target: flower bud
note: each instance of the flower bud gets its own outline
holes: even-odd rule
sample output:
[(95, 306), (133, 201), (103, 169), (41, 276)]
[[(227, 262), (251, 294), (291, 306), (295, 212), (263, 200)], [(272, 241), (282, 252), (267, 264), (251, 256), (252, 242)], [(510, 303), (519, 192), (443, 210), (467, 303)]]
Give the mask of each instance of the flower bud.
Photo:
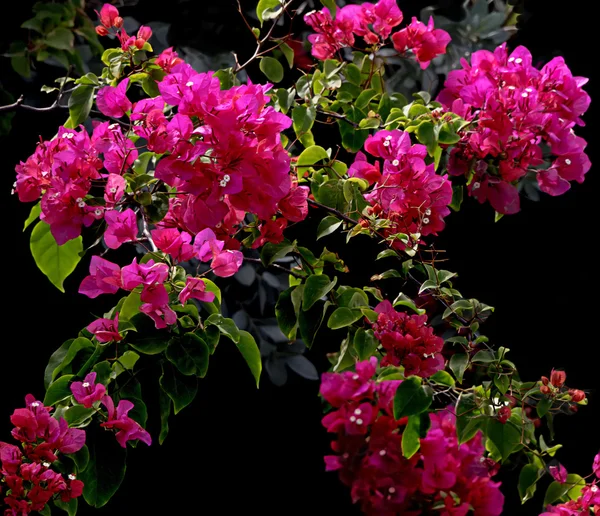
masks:
[(549, 382), (549, 379), (547, 377), (543, 376), (542, 375), (541, 380), (542, 384), (545, 386), (547, 386)]
[(553, 369), (551, 373), (550, 383), (554, 386), (558, 388), (562, 387), (564, 385), (566, 378), (566, 373), (563, 371), (557, 371)]
[(583, 401), (586, 397), (585, 393), (583, 391), (576, 389), (570, 389), (568, 392), (573, 402), (579, 402)]
[(540, 392), (545, 395), (547, 395), (551, 394), (552, 391), (551, 390), (548, 386), (544, 385), (543, 384), (540, 388)]
[(113, 22), (113, 26), (116, 28), (121, 28), (123, 25), (124, 21), (122, 17), (120, 16), (118, 16), (114, 18)]
[(152, 35), (152, 31), (150, 27), (144, 26), (142, 25), (139, 29), (137, 34), (137, 38), (146, 41), (148, 41)]
[(100, 36), (107, 36), (109, 33), (108, 29), (103, 26), (96, 26), (95, 29), (96, 33)]
[(500, 423), (505, 424), (507, 422), (511, 415), (511, 408), (508, 406), (503, 406), (503, 407), (499, 409), (497, 415), (498, 415), (498, 419)]
[(146, 42), (146, 41), (140, 38), (137, 38), (135, 41), (135, 47), (139, 49), (140, 50), (142, 49)]

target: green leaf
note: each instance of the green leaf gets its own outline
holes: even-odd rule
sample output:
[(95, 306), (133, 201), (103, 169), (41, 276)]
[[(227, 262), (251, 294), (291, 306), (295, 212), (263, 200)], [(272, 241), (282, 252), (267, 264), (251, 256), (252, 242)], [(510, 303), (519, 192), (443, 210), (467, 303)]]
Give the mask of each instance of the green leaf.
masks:
[(421, 378), (416, 376), (410, 376), (403, 381), (398, 388), (394, 397), (394, 418), (397, 420), (405, 416), (417, 415), (427, 410), (433, 400), (432, 395), (425, 390), (421, 383)]
[(507, 459), (514, 450), (519, 446), (521, 438), (521, 432), (510, 420), (504, 424), (499, 421), (500, 420), (489, 418), (485, 434), (491, 441), (497, 449), (501, 456), (503, 461)]
[(129, 345), (137, 351), (144, 354), (149, 355), (155, 355), (160, 353), (164, 351), (167, 347), (169, 342), (167, 336), (152, 336), (154, 337), (149, 337), (137, 339), (133, 341), (129, 341)]
[(472, 362), (477, 363), (491, 363), (496, 361), (496, 358), (494, 352), (489, 350), (481, 350), (475, 354), (472, 360)]
[(29, 225), (39, 218), (39, 216), (41, 213), (41, 203), (38, 202), (37, 204), (33, 206), (28, 217), (24, 223), (23, 230), (24, 232), (29, 226)]
[(192, 333), (187, 333), (179, 338), (176, 337), (170, 340), (169, 344), (166, 351), (166, 357), (172, 364), (176, 366), (181, 373), (185, 375), (196, 375), (200, 377), (204, 377), (208, 369), (209, 361), (209, 349), (205, 342), (199, 337)]
[(68, 103), (70, 119), (72, 128), (76, 128), (87, 119), (93, 105), (94, 86), (84, 84), (80, 84), (72, 93), (69, 99)]
[(576, 474), (569, 474), (565, 483), (563, 484), (555, 481), (550, 484), (545, 495), (544, 502), (544, 506), (551, 504), (563, 499), (568, 494), (572, 500), (571, 493), (574, 495), (585, 485), (585, 480), (580, 476)]
[(233, 342), (237, 344), (240, 339), (240, 332), (233, 320), (229, 318), (225, 318), (219, 314), (212, 314), (205, 320), (205, 325), (213, 325), (217, 327), (222, 334), (230, 338)]
[(240, 337), (236, 345), (244, 358), (255, 380), (258, 389), (262, 368), (262, 363), (259, 349), (253, 336), (246, 331), (241, 330), (239, 331)]
[(368, 360), (374, 353), (379, 345), (379, 341), (374, 336), (373, 330), (366, 330), (360, 327), (355, 333), (353, 342), (360, 361)]
[(159, 391), (159, 407), (160, 415), (161, 427), (159, 435), (159, 444), (162, 445), (166, 438), (169, 430), (168, 421), (171, 411), (172, 401), (170, 397), (166, 394), (162, 388)]
[(65, 411), (63, 416), (69, 425), (69, 427), (77, 428), (78, 427), (87, 425), (91, 420), (92, 416), (95, 414), (95, 410), (92, 408), (86, 408), (81, 405), (76, 405), (69, 408)]
[(344, 307), (340, 307), (335, 310), (329, 318), (327, 325), (330, 329), (338, 329), (343, 328), (349, 326), (355, 322), (363, 317), (362, 313), (360, 310)]
[(284, 74), (284, 70), (282, 65), (278, 60), (272, 57), (263, 57), (260, 61), (259, 68), (269, 80), (275, 83), (280, 82), (283, 78)]
[(335, 1), (336, 0), (320, 0), (322, 5), (328, 8), (331, 14), (332, 18), (335, 18), (336, 9), (337, 7)]
[(526, 464), (521, 470), (518, 481), (518, 489), (521, 501), (523, 503), (532, 498), (536, 490), (536, 483), (538, 479), (538, 474), (539, 468), (533, 464)]
[(163, 364), (163, 372), (159, 380), (160, 386), (173, 402), (174, 406), (174, 414), (178, 414), (181, 410), (190, 404), (196, 396), (198, 387), (198, 381), (196, 377), (183, 375), (176, 370), (170, 363)]
[(74, 35), (72, 31), (64, 27), (58, 27), (46, 35), (45, 40), (46, 44), (51, 47), (56, 49), (69, 51), (73, 49), (74, 43)]
[(312, 127), (314, 123), (316, 115), (316, 110), (312, 107), (308, 107), (305, 105), (301, 105), (293, 108), (292, 113), (293, 127), (296, 134), (299, 138), (302, 134), (309, 132)]
[(279, 48), (281, 50), (285, 57), (287, 61), (290, 68), (290, 69), (293, 68), (294, 60), (294, 51), (290, 46), (285, 43), (282, 43)]
[(317, 240), (330, 234), (334, 232), (341, 226), (342, 222), (337, 217), (333, 216), (325, 216), (320, 222), (317, 231)]
[(142, 304), (139, 292), (133, 291), (126, 297), (119, 314), (119, 320), (125, 320), (130, 321), (133, 317), (140, 313), (139, 309)]
[(59, 247), (50, 231), (50, 226), (45, 222), (39, 221), (33, 230), (30, 239), (30, 247), (32, 254), (37, 266), (60, 291), (64, 293), (63, 282), (75, 269), (81, 258), (80, 254), (83, 250), (82, 240), (81, 236), (67, 242)]
[(420, 435), (421, 419), (420, 415), (412, 415), (408, 418), (408, 422), (403, 432), (401, 443), (402, 452), (403, 456), (409, 459), (420, 449)]
[(57, 367), (52, 371), (51, 376), (51, 380), (53, 381), (56, 379), (60, 372), (64, 371), (74, 360), (80, 352), (81, 350), (88, 349), (93, 349), (94, 347), (93, 343), (88, 339), (84, 337), (79, 337), (72, 341), (63, 359)]
[(338, 120), (338, 125), (340, 132), (343, 147), (347, 150), (354, 153), (360, 151), (369, 135), (369, 131), (365, 129), (358, 129), (347, 121), (358, 123), (367, 116), (366, 114), (354, 106), (353, 106), (345, 113), (347, 120)]
[(71, 345), (75, 339), (69, 339), (62, 344), (51, 356), (47, 366), (46, 367), (44, 373), (44, 387), (46, 390), (51, 383), (53, 379), (53, 373), (56, 368), (61, 364), (67, 354), (69, 350)]
[(356, 100), (355, 103), (356, 108), (361, 110), (367, 107), (369, 103), (372, 99), (379, 94), (373, 89), (367, 89), (362, 91)]
[(318, 301), (308, 310), (300, 310), (298, 319), (300, 334), (307, 347), (310, 348), (314, 342), (317, 333), (321, 326), (326, 311), (331, 302), (324, 302)]
[(62, 376), (51, 384), (46, 392), (43, 402), (44, 406), (51, 406), (70, 397), (72, 394), (69, 386), (71, 381), (74, 377), (74, 375), (66, 375)]
[(319, 161), (324, 160), (329, 160), (329, 156), (326, 150), (322, 147), (317, 145), (313, 145), (305, 149), (299, 156), (297, 162), (297, 166), (300, 167), (312, 165)]
[(548, 412), (552, 405), (552, 401), (548, 398), (546, 397), (542, 397), (538, 402), (536, 406), (536, 411), (538, 416), (541, 418)]
[(78, 498), (73, 498), (68, 502), (64, 502), (58, 498), (53, 500), (54, 505), (58, 508), (66, 512), (67, 512), (68, 516), (76, 516), (78, 507)]
[(20, 55), (16, 56), (11, 56), (11, 65), (15, 72), (16, 72), (20, 75), (25, 78), (29, 78), (31, 75), (31, 70), (30, 66), (29, 59), (26, 55)]
[(128, 350), (116, 359), (115, 360), (112, 367), (117, 376), (126, 371), (126, 370), (133, 371), (135, 364), (139, 360), (140, 356), (136, 353), (132, 351)]
[(456, 425), (459, 444), (466, 442), (473, 438), (484, 422), (485, 418), (479, 415), (479, 411), (476, 399), (475, 394), (471, 393), (461, 393), (456, 406)]
[(267, 267), (288, 254), (294, 250), (294, 244), (290, 244), (289, 242), (287, 243), (276, 244), (268, 243), (264, 245), (261, 251), (261, 260), (263, 264)]
[(90, 455), (89, 449), (87, 445), (84, 445), (80, 450), (70, 455), (77, 467), (77, 471), (80, 473), (84, 471), (87, 467), (89, 465)]
[(97, 374), (96, 379), (96, 383), (101, 383), (107, 385), (111, 380), (113, 376), (113, 370), (112, 366), (110, 362), (106, 360), (100, 362), (95, 364), (92, 369), (92, 372), (95, 372)]
[(463, 201), (464, 193), (464, 189), (463, 185), (452, 185), (453, 192), (451, 205), (450, 203), (449, 207), (455, 211), (459, 211)]
[(449, 373), (443, 370), (440, 370), (430, 377), (429, 380), (440, 385), (444, 385), (449, 387), (453, 387), (455, 385), (455, 381)]
[(320, 299), (328, 294), (333, 288), (337, 282), (337, 278), (334, 278), (331, 282), (327, 275), (312, 275), (307, 278), (305, 285), (303, 297), (303, 311), (307, 311)]
[(269, 19), (271, 14), (275, 8), (281, 7), (281, 3), (280, 0), (259, 0), (258, 4), (256, 8), (256, 14), (259, 21), (262, 27), (264, 19)]
[(103, 506), (109, 501), (119, 488), (125, 476), (127, 450), (118, 444), (112, 432), (97, 431), (93, 439), (89, 440), (88, 444), (90, 459), (86, 469), (78, 476), (84, 483), (83, 496), (87, 503), (93, 507), (99, 508)]
[(296, 287), (291, 287), (279, 294), (279, 297), (275, 307), (276, 316), (279, 328), (288, 339), (295, 340), (298, 326), (297, 310), (292, 300), (292, 294), (296, 289)]

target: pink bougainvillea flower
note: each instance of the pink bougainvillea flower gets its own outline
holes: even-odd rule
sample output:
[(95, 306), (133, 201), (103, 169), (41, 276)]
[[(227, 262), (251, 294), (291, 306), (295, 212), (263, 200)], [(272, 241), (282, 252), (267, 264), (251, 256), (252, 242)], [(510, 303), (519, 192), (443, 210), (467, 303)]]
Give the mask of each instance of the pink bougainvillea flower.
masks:
[(194, 248), (191, 243), (192, 238), (190, 234), (184, 231), (180, 232), (177, 228), (170, 228), (166, 229), (156, 229), (151, 232), (154, 242), (159, 249), (164, 252), (171, 255), (176, 262), (184, 262), (190, 260), (195, 254)]
[(105, 3), (98, 14), (99, 16), (100, 22), (104, 27), (109, 28), (113, 27), (116, 19), (120, 17), (118, 9), (115, 6), (108, 3)]
[(186, 281), (186, 285), (180, 293), (179, 296), (179, 301), (184, 304), (191, 298), (204, 302), (212, 302), (215, 298), (215, 293), (206, 291), (206, 285), (201, 278), (187, 277)]
[(559, 463), (558, 465), (553, 465), (548, 467), (548, 470), (551, 476), (559, 483), (564, 484), (567, 480), (567, 476), (568, 474), (566, 469), (563, 465)]
[(294, 182), (290, 191), (279, 203), (279, 208), (283, 216), (284, 217), (291, 222), (298, 222), (304, 220), (308, 214), (308, 206), (307, 201), (309, 190), (307, 186), (299, 186)]
[(112, 341), (119, 342), (124, 338), (120, 334), (118, 329), (119, 321), (119, 315), (117, 312), (114, 319), (100, 318), (94, 321), (87, 326), (87, 330), (94, 334), (99, 343), (107, 343)]
[(407, 27), (392, 35), (392, 39), (394, 47), (398, 52), (403, 53), (411, 49), (422, 69), (426, 69), (431, 60), (438, 56), (446, 52), (446, 48), (451, 39), (450, 35), (445, 31), (441, 29), (434, 29), (434, 24), (433, 17), (430, 17), (427, 26), (413, 17), (412, 21)]
[(140, 297), (143, 302), (151, 304), (155, 306), (162, 306), (167, 305), (169, 301), (169, 297), (166, 289), (163, 283), (157, 283), (156, 284), (146, 285), (145, 284)]
[(99, 110), (105, 115), (110, 117), (119, 118), (123, 117), (126, 113), (132, 109), (132, 104), (126, 95), (129, 79), (127, 78), (119, 83), (117, 87), (107, 86), (100, 88), (97, 94), (96, 102)]
[(93, 372), (86, 375), (83, 382), (73, 382), (70, 387), (72, 393), (76, 401), (81, 404), (86, 408), (91, 408), (94, 403), (102, 399), (106, 392), (106, 388), (103, 384), (95, 383), (97, 373)]
[(176, 323), (177, 321), (177, 314), (167, 305), (161, 306), (157, 306), (150, 303), (145, 303), (140, 306), (140, 311), (152, 318), (155, 323), (155, 327), (158, 329), (163, 329)]
[(114, 210), (105, 212), (105, 219), (108, 226), (104, 234), (104, 239), (107, 246), (112, 249), (118, 249), (123, 243), (137, 240), (138, 229), (136, 215), (132, 209), (129, 208), (121, 212)]
[(113, 294), (117, 292), (121, 286), (121, 269), (118, 265), (113, 263), (98, 256), (92, 256), (90, 264), (90, 275), (83, 280), (79, 288), (79, 293), (83, 294), (91, 298), (94, 298), (104, 293), (108, 293)]
[(600, 478), (600, 451), (595, 457), (594, 459), (592, 469), (593, 467), (593, 472), (595, 473), (598, 478)]
[(135, 257), (131, 264), (126, 266), (121, 269), (122, 284), (124, 289), (130, 291), (140, 285), (153, 285), (159, 283), (164, 283), (168, 276), (169, 272), (169, 268), (167, 264), (163, 263), (156, 263), (151, 259), (143, 264), (138, 264)]
[(222, 277), (229, 277), (235, 274), (241, 266), (243, 262), (243, 255), (240, 251), (226, 250), (216, 256), (211, 263), (211, 267), (215, 275)]
[(205, 262), (214, 259), (222, 250), (224, 246), (224, 241), (218, 240), (213, 230), (208, 228), (199, 232), (196, 236), (194, 242), (194, 249), (199, 260)]
[(142, 426), (127, 415), (130, 410), (134, 408), (134, 404), (128, 400), (120, 400), (118, 405), (115, 410), (114, 402), (110, 396), (104, 396), (101, 403), (106, 407), (108, 414), (108, 420), (100, 425), (104, 427), (117, 430), (116, 437), (118, 443), (125, 449), (127, 441), (138, 439), (148, 445), (151, 445), (151, 436)]
[(121, 176), (117, 174), (109, 174), (105, 188), (104, 198), (106, 203), (106, 208), (113, 208), (118, 201), (120, 201), (126, 188), (127, 184), (126, 180)]
[(283, 232), (287, 225), (287, 220), (283, 218), (266, 221), (260, 225), (260, 236), (253, 243), (251, 248), (255, 249), (262, 246), (268, 242), (275, 244), (282, 242), (284, 238)]

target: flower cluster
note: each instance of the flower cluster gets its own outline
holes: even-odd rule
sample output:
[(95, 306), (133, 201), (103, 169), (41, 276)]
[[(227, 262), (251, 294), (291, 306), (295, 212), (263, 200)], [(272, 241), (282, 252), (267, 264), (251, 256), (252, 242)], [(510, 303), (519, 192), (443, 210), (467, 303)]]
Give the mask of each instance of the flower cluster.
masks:
[(452, 187), (446, 176), (437, 175), (433, 164), (426, 165), (425, 160), (427, 153), (426, 147), (420, 144), (412, 145), (409, 134), (400, 130), (382, 130), (367, 138), (364, 147), (366, 152), (384, 161), (381, 169), (379, 162), (369, 163), (364, 153), (359, 152), (354, 163), (349, 167), (348, 174), (352, 177), (360, 177), (375, 186), (365, 197), (372, 205), (371, 211), (380, 217), (389, 219), (390, 223), (386, 229), (387, 234), (403, 233), (408, 234), (435, 235), (445, 227), (443, 218), (451, 212), (448, 207), (452, 199)]
[[(595, 456), (592, 467), (594, 478), (582, 487), (581, 493), (577, 499), (573, 500), (553, 506), (548, 504), (545, 512), (540, 516), (550, 516), (554, 515), (567, 516), (575, 516), (596, 514), (600, 514), (600, 452)], [(558, 479), (553, 475), (554, 478), (562, 483), (566, 480), (566, 469), (564, 472), (564, 478)]]
[(431, 427), (425, 438), (420, 440), (420, 450), (408, 460), (402, 456), (402, 433), (407, 423), (407, 417), (396, 421), (393, 417), (393, 398), (400, 381), (375, 381), (371, 378), (376, 373), (377, 360), (373, 357), (367, 362), (357, 363), (356, 372), (328, 373), (323, 374), (320, 393), (334, 408), (322, 421), (328, 431), (337, 434), (337, 439), (331, 443), (335, 455), (325, 457), (327, 471), (339, 471), (341, 481), (350, 487), (353, 503), (360, 503), (362, 511), (369, 515), (422, 514), (431, 512), (434, 506), (444, 508), (447, 514), (462, 515), (473, 509), (475, 515), (496, 516), (502, 513), (503, 499), (498, 483), (491, 481), (496, 466), (484, 458), (484, 449), (481, 432), (466, 443), (458, 444), (454, 414), (449, 411), (430, 414)]
[(577, 404), (587, 404), (586, 395), (584, 391), (577, 389), (570, 388), (565, 385), (566, 379), (566, 372), (553, 369), (549, 378), (542, 376), (540, 382), (540, 392), (559, 406), (566, 404), (572, 412), (577, 410)]
[[(390, 36), (392, 29), (402, 23), (403, 15), (395, 0), (381, 0), (375, 4), (365, 2), (359, 5), (347, 5), (337, 11), (335, 19), (333, 19), (329, 10), (314, 11), (304, 15), (305, 22), (317, 33), (309, 35), (308, 40), (312, 44), (311, 51), (314, 57), (320, 60), (332, 58), (342, 48), (355, 46), (355, 36), (362, 38), (366, 44), (372, 46), (381, 44)], [(391, 36), (394, 48), (400, 53), (412, 52), (424, 70), (432, 59), (438, 55), (445, 53), (447, 45), (451, 39), (447, 32), (440, 29), (434, 29), (432, 17), (427, 26), (413, 18), (410, 25)]]
[(530, 52), (520, 45), (509, 56), (506, 45), (502, 45), (493, 52), (483, 50), (472, 53), (470, 65), (465, 59), (461, 60), (463, 69), (450, 72), (438, 99), (450, 110), (470, 121), (458, 145), (451, 151), (448, 169), (452, 175), (466, 174), (470, 179), (468, 190), (479, 202), (489, 201), (496, 211), (503, 214), (515, 213), (521, 209), (517, 185), (528, 177), (536, 180), (541, 190), (551, 195), (560, 195), (570, 188), (570, 181), (583, 182), (585, 173), (590, 169), (590, 162), (584, 151), (587, 142), (573, 133), (573, 126), (584, 125), (580, 117), (588, 108), (591, 98), (581, 89), (588, 79), (573, 76), (561, 57), (556, 57), (539, 70), (533, 66)]
[(72, 454), (80, 450), (85, 445), (85, 431), (68, 427), (67, 421), (63, 418), (57, 419), (50, 414), (52, 407), (46, 407), (30, 394), (25, 397), (26, 407), (15, 410), (10, 418), (11, 422), (15, 427), (12, 432), (13, 437), (22, 443), (22, 448), (0, 441), (0, 493), (4, 494), (4, 501), (9, 508), (4, 513), (10, 515), (26, 515), (33, 511), (42, 511), (50, 499), (58, 496), (62, 502), (67, 502), (82, 495), (83, 483), (73, 474), (69, 474), (65, 477), (51, 467), (58, 458), (57, 453)]
[(138, 30), (136, 37), (127, 35), (126, 31), (123, 28), (124, 19), (120, 16), (117, 8), (110, 4), (104, 4), (101, 10), (98, 14), (101, 25), (96, 27), (96, 33), (101, 36), (106, 36), (111, 34), (111, 29), (115, 29), (115, 33), (121, 44), (122, 50), (127, 51), (130, 47), (134, 47), (138, 49), (142, 49), (150, 38), (152, 34), (151, 28), (142, 25)]
[(373, 323), (373, 330), (376, 337), (381, 343), (385, 351), (385, 355), (382, 361), (382, 365), (404, 366), (406, 376), (416, 375), (422, 377), (427, 377), (444, 368), (444, 359), (441, 353), (444, 343), (443, 339), (435, 335), (432, 328), (427, 325), (427, 315), (409, 315), (403, 312), (396, 311), (387, 299), (376, 306), (375, 310), (378, 314), (377, 321)]

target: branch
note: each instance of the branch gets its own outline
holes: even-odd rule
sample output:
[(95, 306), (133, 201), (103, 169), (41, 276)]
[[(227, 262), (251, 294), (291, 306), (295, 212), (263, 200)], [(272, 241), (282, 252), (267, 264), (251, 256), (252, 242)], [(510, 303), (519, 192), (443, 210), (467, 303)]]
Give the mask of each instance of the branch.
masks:
[(297, 278), (305, 278), (302, 275), (292, 270), (286, 268), (280, 265), (274, 263), (268, 266), (268, 267), (264, 265), (260, 259), (256, 258), (244, 257), (244, 261), (261, 264), (264, 268), (274, 268), (280, 270), (289, 274)]
[(351, 125), (355, 128), (359, 128), (359, 124), (355, 122), (348, 119), (347, 116), (333, 112), (331, 112), (324, 110), (318, 109), (317, 111), (318, 113), (326, 115), (330, 117), (342, 120)]
[(338, 210), (325, 205), (311, 199), (308, 199), (307, 202), (311, 205), (319, 208), (329, 212), (336, 215), (336, 216), (349, 223), (355, 225), (359, 224), (360, 222), (347, 216)]

